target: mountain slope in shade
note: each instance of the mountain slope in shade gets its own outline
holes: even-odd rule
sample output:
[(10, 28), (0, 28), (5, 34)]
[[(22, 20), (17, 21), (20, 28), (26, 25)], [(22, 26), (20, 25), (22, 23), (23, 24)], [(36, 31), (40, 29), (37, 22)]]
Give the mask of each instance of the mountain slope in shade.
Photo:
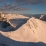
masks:
[[(2, 32), (1, 30), (0, 32), (3, 36), (7, 37), (15, 41), (20, 41), (20, 42), (43, 42), (46, 43), (46, 22), (35, 18), (33, 17), (28, 20), (28, 19), (26, 23), (22, 25), (21, 27), (14, 31), (11, 31), (11, 32)], [(12, 41), (6, 39), (3, 39), (3, 37), (1, 37), (1, 35), (0, 36), (1, 38), (0, 38), (1, 41), (3, 39), (5, 42), (7, 42), (13, 45), (12, 46), (14, 46), (15, 43), (12, 43)], [(29, 46), (28, 44), (27, 46)], [(19, 44), (19, 43), (18, 43)], [(19, 45), (18, 45), (19, 46)], [(33, 45), (32, 45), (33, 46)], [(39, 46), (39, 45), (38, 46)]]

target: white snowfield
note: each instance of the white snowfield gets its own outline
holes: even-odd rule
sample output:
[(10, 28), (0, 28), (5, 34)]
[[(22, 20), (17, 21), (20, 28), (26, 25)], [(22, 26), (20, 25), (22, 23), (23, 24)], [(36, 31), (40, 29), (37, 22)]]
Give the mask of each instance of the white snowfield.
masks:
[[(18, 21), (17, 19), (15, 23), (15, 19), (13, 22), (12, 20), (12, 25), (14, 22), (15, 26), (14, 24), (15, 28), (16, 28), (16, 22), (17, 24), (19, 27), (18, 23), (20, 24), (21, 26), (13, 31), (14, 30), (10, 31), (8, 29), (8, 33), (7, 31), (5, 32), (0, 29), (0, 43), (4, 43), (9, 45), (10, 46), (46, 46), (46, 22), (35, 18), (34, 17), (30, 18), (29, 21), (28, 19), (26, 23), (25, 21), (25, 23), (21, 25), (22, 24), (18, 22), (21, 22), (23, 21)], [(2, 29), (3, 29), (3, 28), (2, 27)], [(10, 29), (10, 28), (9, 27), (9, 29)]]
[(6, 17), (9, 19), (21, 18), (25, 19), (23, 18), (30, 18), (22, 15), (16, 14), (6, 14)]

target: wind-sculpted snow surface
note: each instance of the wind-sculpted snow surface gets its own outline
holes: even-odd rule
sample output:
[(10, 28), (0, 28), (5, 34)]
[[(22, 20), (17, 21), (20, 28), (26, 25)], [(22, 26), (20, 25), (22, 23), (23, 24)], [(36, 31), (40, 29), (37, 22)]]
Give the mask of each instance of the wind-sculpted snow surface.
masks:
[[(9, 45), (10, 44), (12, 46), (46, 46), (46, 22), (35, 18), (34, 17), (30, 18), (28, 21), (27, 19), (27, 23), (26, 21), (22, 26), (17, 25), (20, 27), (16, 29), (18, 30), (16, 30), (8, 32), (6, 32), (0, 31), (1, 35), (0, 36), (0, 40), (2, 40), (2, 38), (6, 43), (7, 41)], [(14, 24), (15, 24), (15, 23), (14, 22)], [(3, 38), (4, 38), (5, 39), (3, 39)], [(42, 44), (42, 42), (43, 42), (43, 43)], [(44, 45), (44, 43), (45, 43), (45, 44)]]

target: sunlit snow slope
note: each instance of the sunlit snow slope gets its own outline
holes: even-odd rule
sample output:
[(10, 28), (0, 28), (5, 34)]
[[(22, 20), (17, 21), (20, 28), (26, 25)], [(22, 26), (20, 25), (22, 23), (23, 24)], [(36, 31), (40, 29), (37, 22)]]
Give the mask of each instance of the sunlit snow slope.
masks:
[[(0, 40), (1, 42), (5, 42), (6, 44), (9, 44), (10, 46), (40, 46), (39, 44), (38, 45), (35, 45), (35, 44), (33, 45), (31, 44), (29, 45), (29, 43), (28, 42), (43, 42), (43, 43), (46, 43), (46, 22), (45, 21), (40, 20), (33, 17), (28, 20), (23, 24), (22, 25), (20, 24), (18, 26), (21, 25), (21, 26), (13, 31), (13, 30), (12, 31), (4, 32), (2, 30), (0, 30), (1, 35), (0, 35)], [(16, 22), (14, 22), (14, 25)], [(27, 44), (25, 44), (27, 42)], [(43, 46), (42, 44), (41, 46)], [(20, 22), (20, 21), (19, 21)], [(15, 28), (16, 28), (16, 27)], [(3, 28), (2, 28), (3, 29)], [(25, 42), (25, 43), (24, 42)], [(21, 44), (20, 44), (21, 43)]]

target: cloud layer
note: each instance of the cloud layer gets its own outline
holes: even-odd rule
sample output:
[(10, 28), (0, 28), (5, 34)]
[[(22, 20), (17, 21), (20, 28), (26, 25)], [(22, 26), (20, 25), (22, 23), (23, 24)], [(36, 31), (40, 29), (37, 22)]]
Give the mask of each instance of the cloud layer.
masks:
[(18, 7), (20, 5), (11, 5), (7, 3), (8, 4), (4, 4), (1, 8), (0, 6), (0, 11), (21, 11), (30, 10), (30, 8)]
[(22, 3), (31, 4), (37, 4), (42, 3), (46, 3), (46, 0), (10, 0), (18, 3)]
[[(41, 4), (46, 4), (46, 0), (8, 0), (11, 2), (16, 4), (11, 4), (11, 5), (7, 3), (0, 7), (0, 11), (4, 11), (5, 10), (9, 11), (10, 10), (21, 11), (30, 10), (30, 8), (20, 7), (19, 6), (25, 5), (29, 4), (27, 5), (31, 4), (30, 5), (40, 4), (43, 3)], [(0, 0), (0, 3), (4, 1), (6, 0)]]
[(1, 3), (5, 0), (0, 0), (0, 4)]

